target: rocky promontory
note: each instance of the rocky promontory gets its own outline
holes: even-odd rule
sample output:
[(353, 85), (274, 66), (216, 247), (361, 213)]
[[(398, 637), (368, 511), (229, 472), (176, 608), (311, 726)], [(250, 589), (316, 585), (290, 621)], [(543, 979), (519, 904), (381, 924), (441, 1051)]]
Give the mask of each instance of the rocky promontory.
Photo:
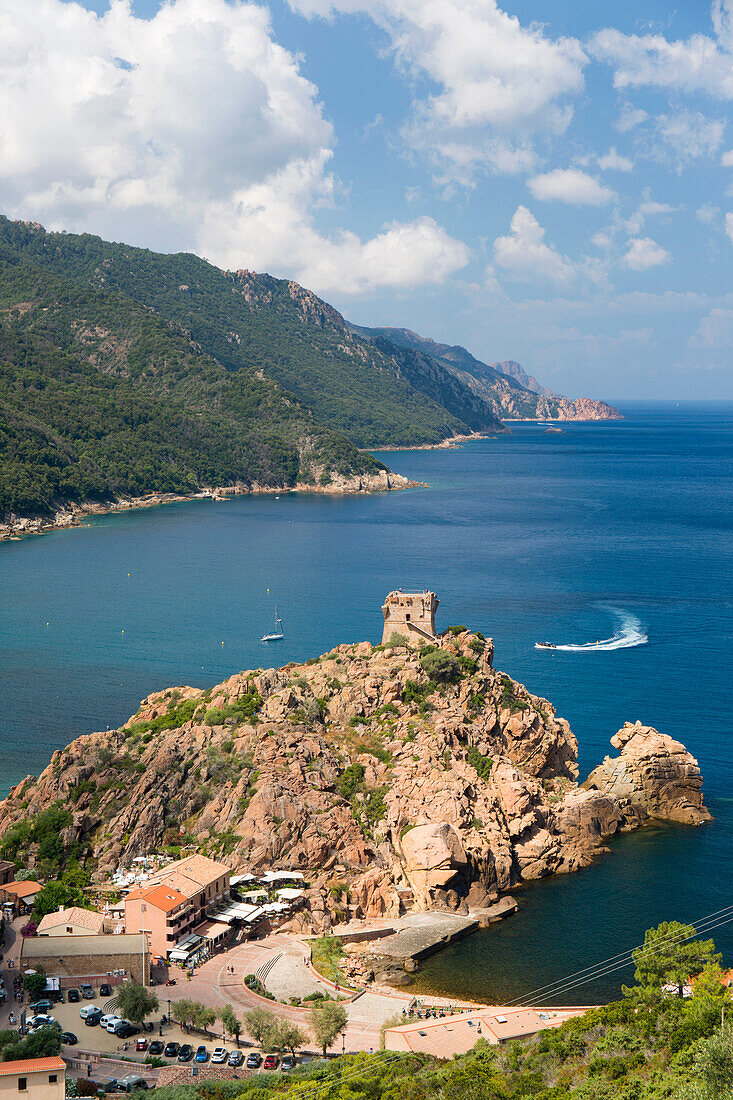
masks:
[[(697, 824), (707, 820), (697, 763), (680, 743), (648, 726), (628, 724), (611, 739), (617, 751), (578, 786), (577, 739), (551, 704), (493, 666), (493, 641), (461, 627), (446, 632), (434, 644), (412, 649), (396, 634), (388, 645), (344, 645), (303, 664), (239, 673), (208, 691), (186, 686), (152, 694), (121, 729), (82, 736), (55, 754), (40, 778), (27, 777), (0, 806), (0, 839), (24, 835), (17, 826), (57, 802), (72, 812), (61, 839), (65, 850), (86, 861), (99, 882), (137, 856), (171, 849), (200, 850), (243, 872), (276, 867), (302, 870), (310, 886), (294, 927), (322, 930), (347, 918), (376, 917), (432, 909), (462, 913), (494, 903), (500, 894), (531, 880), (588, 866), (610, 836), (654, 819)], [(38, 848), (23, 840), (15, 852), (29, 870), (43, 863)]]

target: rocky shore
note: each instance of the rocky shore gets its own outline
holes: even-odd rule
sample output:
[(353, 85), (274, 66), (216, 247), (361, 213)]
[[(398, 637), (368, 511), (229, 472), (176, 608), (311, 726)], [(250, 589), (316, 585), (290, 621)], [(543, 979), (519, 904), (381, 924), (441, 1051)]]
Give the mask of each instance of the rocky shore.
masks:
[(426, 486), (424, 482), (416, 482), (386, 469), (370, 475), (336, 476), (326, 484), (299, 483), (294, 486), (270, 486), (238, 484), (189, 494), (151, 494), (146, 496), (125, 498), (105, 502), (87, 501), (77, 504), (65, 504), (48, 516), (26, 516), (12, 515), (4, 522), (0, 522), (0, 541), (16, 540), (26, 535), (39, 534), (84, 525), (85, 520), (92, 516), (200, 499), (220, 499), (242, 494), (304, 492), (331, 495), (379, 492)]
[[(72, 810), (74, 818), (62, 836), (64, 847), (84, 854), (99, 881), (137, 856), (175, 846), (223, 858), (238, 872), (278, 867), (302, 870), (309, 884), (305, 905), (291, 923), (292, 930), (321, 932), (346, 921), (433, 910), (466, 915), (530, 880), (585, 868), (604, 847), (607, 838), (655, 819), (697, 825), (708, 820), (698, 764), (678, 741), (640, 723), (626, 725), (611, 740), (619, 755), (605, 759), (579, 787), (576, 737), (551, 704), (493, 667), (493, 642), (457, 627), (421, 652), (403, 645), (343, 645), (305, 664), (239, 673), (206, 692), (190, 686), (154, 693), (121, 729), (84, 736), (56, 753), (43, 775), (20, 782), (0, 806), (0, 835), (56, 802)], [(24, 856), (30, 869), (39, 854), (32, 847)]]

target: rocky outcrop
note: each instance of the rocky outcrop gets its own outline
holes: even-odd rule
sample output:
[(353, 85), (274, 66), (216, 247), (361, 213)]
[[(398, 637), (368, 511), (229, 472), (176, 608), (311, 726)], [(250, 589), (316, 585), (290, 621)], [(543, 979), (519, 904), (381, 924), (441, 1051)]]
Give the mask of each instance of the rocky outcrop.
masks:
[(603, 792), (616, 804), (623, 816), (624, 825), (633, 827), (649, 818), (696, 825), (712, 819), (703, 803), (701, 773), (697, 762), (682, 744), (637, 721), (625, 724), (611, 740), (611, 744), (621, 752), (617, 758), (607, 757), (590, 775), (583, 786), (590, 791)]
[[(530, 880), (585, 867), (603, 850), (606, 838), (654, 817), (697, 824), (709, 818), (702, 801), (700, 770), (681, 744), (648, 727), (627, 725), (612, 739), (621, 754), (598, 767), (580, 788), (577, 783), (577, 741), (551, 704), (493, 667), (493, 642), (459, 627), (423, 651), (402, 646), (342, 645), (305, 664), (239, 673), (208, 691), (188, 687), (153, 693), (121, 729), (80, 737), (55, 755), (42, 776), (21, 782), (0, 806), (0, 835), (57, 801), (74, 812), (61, 840), (89, 862), (98, 881), (137, 856), (175, 846), (224, 858), (238, 872), (280, 866), (303, 871), (308, 882), (307, 903), (291, 927), (324, 930), (349, 918), (391, 918), (405, 912), (431, 909), (465, 913), (471, 907), (490, 908), (502, 894)], [(16, 829), (18, 859), (31, 870), (38, 854)]]

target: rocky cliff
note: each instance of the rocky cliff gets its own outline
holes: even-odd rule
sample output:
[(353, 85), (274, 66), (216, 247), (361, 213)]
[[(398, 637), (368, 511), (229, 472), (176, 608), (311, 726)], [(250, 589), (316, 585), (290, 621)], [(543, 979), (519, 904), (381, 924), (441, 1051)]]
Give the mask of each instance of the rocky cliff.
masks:
[(622, 418), (620, 411), (606, 402), (585, 398), (573, 399), (554, 392), (544, 387), (515, 361), (505, 360), (488, 364), (479, 360), (462, 346), (442, 344), (406, 329), (389, 328), (379, 329), (358, 328), (358, 332), (374, 339), (386, 340), (399, 347), (421, 353), (447, 369), (477, 397), (481, 399), (499, 419), (601, 420)]
[(302, 869), (310, 882), (307, 907), (298, 918), (307, 927), (325, 928), (346, 916), (394, 915), (407, 909), (464, 909), (484, 905), (522, 882), (585, 867), (602, 848), (605, 838), (653, 818), (698, 823), (707, 820), (698, 765), (681, 744), (647, 726), (626, 726), (612, 740), (620, 755), (604, 762), (581, 787), (577, 786), (577, 739), (552, 705), (493, 667), (493, 642), (457, 627), (433, 646), (413, 651), (393, 635), (391, 646), (343, 645), (305, 664), (239, 673), (208, 691), (185, 687), (152, 694), (122, 729), (83, 736), (55, 754), (43, 775), (19, 783), (0, 807), (0, 834), (7, 849), (31, 868), (40, 856), (20, 824), (57, 801), (74, 811), (62, 843), (88, 859), (98, 880), (137, 855), (189, 845), (245, 870), (277, 866)]

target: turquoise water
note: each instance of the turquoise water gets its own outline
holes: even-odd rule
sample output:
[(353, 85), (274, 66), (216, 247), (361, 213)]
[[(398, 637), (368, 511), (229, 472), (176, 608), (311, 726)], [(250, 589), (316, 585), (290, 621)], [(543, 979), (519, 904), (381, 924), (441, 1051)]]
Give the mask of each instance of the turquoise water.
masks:
[[(621, 423), (565, 425), (564, 434), (548, 434), (537, 424), (517, 425), (511, 436), (441, 451), (391, 453), (383, 456), (395, 470), (431, 484), (429, 489), (367, 497), (335, 498), (291, 494), (236, 499), (227, 503), (195, 502), (95, 519), (85, 528), (0, 544), (0, 790), (45, 767), (52, 751), (83, 732), (120, 724), (152, 690), (175, 684), (209, 685), (242, 668), (305, 659), (344, 641), (380, 638), (382, 596), (393, 587), (431, 587), (440, 595), (439, 625), (465, 622), (496, 639), (496, 664), (553, 701), (579, 737), (583, 775), (609, 751), (608, 739), (626, 720), (639, 718), (682, 740), (700, 760), (714, 825), (701, 829), (655, 828), (623, 839), (590, 871), (523, 889), (519, 916), (465, 940), (427, 963), (419, 981), (424, 988), (485, 997), (512, 996), (636, 944), (647, 926), (667, 917), (692, 919), (728, 904), (733, 868), (733, 775), (730, 695), (733, 610), (732, 406), (703, 406), (628, 408)], [(538, 639), (573, 645), (613, 638), (627, 647), (547, 652), (533, 648)], [(271, 623), (274, 600), (284, 620), (286, 640), (268, 649), (258, 639)], [(575, 999), (594, 999), (613, 991), (626, 974), (578, 989)], [(733, 954), (731, 924), (717, 938)]]

